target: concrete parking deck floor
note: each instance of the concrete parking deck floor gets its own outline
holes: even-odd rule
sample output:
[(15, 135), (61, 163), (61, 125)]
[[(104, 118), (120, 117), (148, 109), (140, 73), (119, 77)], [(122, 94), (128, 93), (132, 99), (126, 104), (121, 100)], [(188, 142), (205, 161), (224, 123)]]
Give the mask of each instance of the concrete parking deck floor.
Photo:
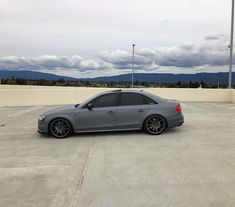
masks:
[(217, 103), (194, 103), (184, 103), (185, 124), (181, 127), (169, 130), (160, 136), (151, 136), (141, 132), (126, 132), (78, 134), (66, 139), (59, 140), (48, 136), (39, 135), (36, 131), (37, 127), (37, 119), (40, 114), (53, 106), (47, 106), (37, 107), (18, 107), (0, 108), (0, 207), (7, 207), (90, 207), (157, 207), (190, 207), (235, 207), (235, 104)]

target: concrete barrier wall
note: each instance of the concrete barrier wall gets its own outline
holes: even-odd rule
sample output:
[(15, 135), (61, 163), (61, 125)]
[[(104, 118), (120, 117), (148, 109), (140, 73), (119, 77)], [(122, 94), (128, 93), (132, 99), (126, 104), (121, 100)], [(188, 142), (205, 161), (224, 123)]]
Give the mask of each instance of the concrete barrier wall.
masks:
[[(70, 104), (74, 104), (79, 103), (92, 96), (100, 92), (111, 90), (116, 90), (111, 88), (101, 88), (79, 87), (59, 87), (37, 86), (27, 86), (5, 85), (0, 85), (0, 106), (23, 106), (46, 105), (53, 105)], [(235, 102), (235, 90), (223, 89), (193, 89), (171, 88), (146, 88), (142, 90), (144, 90), (155, 94), (160, 96), (164, 98), (175, 99), (183, 101), (200, 101), (223, 102)]]
[(232, 97), (232, 102), (235, 103), (235, 90), (232, 90), (231, 94), (232, 93), (231, 95)]
[(149, 88), (145, 90), (152, 93), (153, 93), (165, 98), (173, 99), (177, 99), (183, 101), (202, 101), (221, 102), (231, 102), (231, 91), (227, 89), (204, 89), (198, 88), (198, 89), (178, 88)]

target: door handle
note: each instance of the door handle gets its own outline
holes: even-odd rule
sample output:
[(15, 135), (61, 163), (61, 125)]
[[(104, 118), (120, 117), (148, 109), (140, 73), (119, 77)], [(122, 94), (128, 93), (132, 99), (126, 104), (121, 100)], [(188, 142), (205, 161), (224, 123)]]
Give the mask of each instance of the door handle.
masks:
[(114, 112), (111, 110), (106, 113), (110, 114), (113, 114)]
[(145, 111), (143, 109), (140, 109), (137, 111), (141, 113)]

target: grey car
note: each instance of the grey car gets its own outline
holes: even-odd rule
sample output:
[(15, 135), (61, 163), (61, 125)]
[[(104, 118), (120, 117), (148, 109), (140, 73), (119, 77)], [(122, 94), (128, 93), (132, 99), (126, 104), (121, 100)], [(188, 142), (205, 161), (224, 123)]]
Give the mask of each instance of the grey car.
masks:
[(60, 108), (55, 108), (44, 113), (39, 117), (38, 124), (38, 132), (50, 134), (57, 138), (65, 138), (73, 133), (86, 132), (111, 131), (136, 130), (143, 130), (152, 135), (160, 135), (166, 128), (170, 128), (182, 125), (184, 123), (184, 119), (179, 101), (164, 99), (150, 93), (140, 90), (116, 90), (101, 93), (87, 100), (81, 104), (65, 106)]

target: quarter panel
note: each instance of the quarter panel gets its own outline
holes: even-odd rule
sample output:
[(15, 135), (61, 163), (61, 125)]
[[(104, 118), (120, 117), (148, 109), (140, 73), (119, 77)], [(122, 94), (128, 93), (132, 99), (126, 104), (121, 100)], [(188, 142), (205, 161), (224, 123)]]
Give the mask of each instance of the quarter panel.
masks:
[[(171, 121), (174, 120), (182, 119), (183, 116), (181, 112), (177, 112), (175, 109), (176, 103), (166, 101), (156, 105), (151, 105), (149, 109), (148, 113), (147, 113), (145, 118), (146, 118), (151, 115), (156, 114), (163, 116), (166, 120), (168, 124), (173, 122)], [(171, 125), (173, 124), (169, 124)], [(170, 127), (172, 126), (168, 126)]]

